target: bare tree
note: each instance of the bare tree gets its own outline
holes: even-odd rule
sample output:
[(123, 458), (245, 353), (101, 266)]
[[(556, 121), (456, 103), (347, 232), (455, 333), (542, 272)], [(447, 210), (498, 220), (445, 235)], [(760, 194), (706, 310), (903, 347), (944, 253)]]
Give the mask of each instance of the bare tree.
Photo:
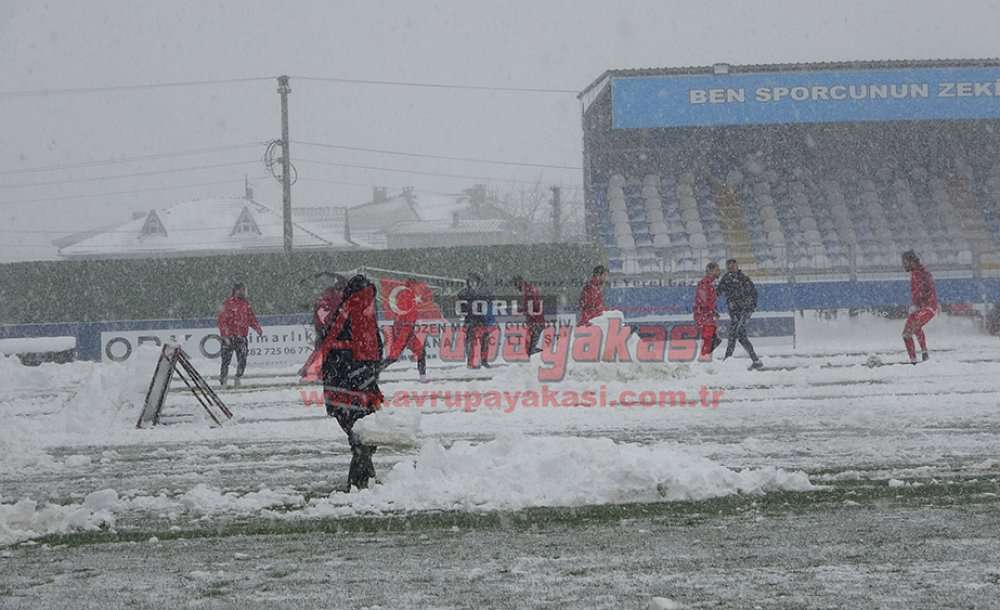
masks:
[[(519, 237), (525, 242), (537, 243), (553, 241), (554, 235), (552, 208), (552, 194), (551, 186), (539, 179), (531, 184), (491, 185), (487, 190), (487, 199), (506, 212), (514, 224)], [(577, 241), (585, 237), (584, 220), (584, 207), (581, 187), (563, 187), (561, 213), (561, 240), (566, 241)]]

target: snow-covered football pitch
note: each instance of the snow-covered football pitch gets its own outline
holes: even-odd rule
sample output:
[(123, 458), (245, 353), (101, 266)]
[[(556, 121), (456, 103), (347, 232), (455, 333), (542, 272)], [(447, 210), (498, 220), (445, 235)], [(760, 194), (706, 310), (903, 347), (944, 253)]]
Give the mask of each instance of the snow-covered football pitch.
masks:
[[(980, 334), (968, 320), (938, 318), (927, 327), (933, 359), (917, 366), (904, 365), (898, 322), (873, 319), (825, 321), (800, 319), (797, 345), (758, 346), (769, 370), (748, 372), (746, 358), (691, 364), (600, 364), (571, 366), (563, 382), (542, 385), (531, 365), (507, 365), (469, 375), (463, 368), (431, 368), (431, 383), (419, 384), (410, 364), (399, 363), (384, 374), (382, 389), (395, 403), (372, 418), (373, 431), (387, 440), (374, 456), (381, 484), (363, 492), (339, 493), (350, 457), (344, 435), (305, 388), (280, 377), (256, 377), (220, 394), (237, 416), (221, 427), (211, 427), (179, 390), (170, 393), (162, 427), (138, 431), (134, 426), (153, 365), (139, 360), (130, 365), (80, 363), (24, 368), (11, 359), (0, 360), (0, 607), (469, 608), (473, 607), (702, 608), (1000, 608), (1000, 367), (997, 338)], [(588, 390), (608, 403), (583, 406)]]

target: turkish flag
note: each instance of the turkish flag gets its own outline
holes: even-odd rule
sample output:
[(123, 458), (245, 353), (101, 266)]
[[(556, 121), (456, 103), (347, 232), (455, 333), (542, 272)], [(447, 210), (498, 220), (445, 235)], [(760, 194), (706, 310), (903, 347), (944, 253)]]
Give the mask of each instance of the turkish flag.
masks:
[(388, 278), (381, 278), (381, 291), (382, 309), (386, 318), (392, 320), (400, 319), (405, 321), (426, 320), (440, 320), (444, 318), (443, 314), (440, 308), (434, 301), (432, 290), (424, 283), (414, 280), (401, 281)]

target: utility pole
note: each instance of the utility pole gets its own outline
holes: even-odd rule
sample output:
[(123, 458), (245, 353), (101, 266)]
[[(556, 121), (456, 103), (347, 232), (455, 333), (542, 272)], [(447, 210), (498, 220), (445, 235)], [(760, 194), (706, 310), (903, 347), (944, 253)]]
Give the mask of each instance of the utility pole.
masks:
[(288, 115), (288, 94), (291, 92), (288, 75), (278, 76), (278, 91), (281, 101), (281, 130), (282, 160), (283, 222), (284, 250), (286, 254), (290, 254), (293, 246), (293, 234), (291, 196), (291, 172)]
[(551, 189), (553, 193), (552, 204), (553, 209), (552, 213), (553, 223), (553, 241), (557, 242), (561, 241), (561, 188), (558, 186), (553, 186)]

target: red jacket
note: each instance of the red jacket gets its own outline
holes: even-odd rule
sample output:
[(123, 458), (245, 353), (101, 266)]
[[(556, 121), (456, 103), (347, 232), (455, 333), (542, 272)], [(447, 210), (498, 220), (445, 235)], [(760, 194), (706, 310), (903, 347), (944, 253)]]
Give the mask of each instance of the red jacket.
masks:
[[(375, 309), (375, 289), (369, 286), (352, 295), (341, 304), (338, 314), (331, 324), (323, 343), (318, 351), (324, 354), (339, 344), (346, 344), (344, 348), (350, 348), (355, 361), (376, 361), (381, 359), (380, 338)], [(338, 342), (337, 338), (341, 333), (348, 322), (350, 322), (350, 340)]]
[(711, 276), (705, 276), (698, 284), (695, 293), (694, 312), (694, 318), (696, 325), (700, 327), (707, 326), (714, 326), (718, 317), (716, 308), (717, 298), (716, 289), (714, 283), (716, 279)]
[(330, 323), (332, 314), (336, 311), (340, 304), (342, 299), (342, 291), (330, 287), (325, 290), (317, 300), (314, 305), (313, 316), (313, 322), (317, 335), (322, 335)]
[(603, 284), (598, 277), (592, 277), (584, 287), (581, 293), (579, 305), (578, 325), (583, 325), (588, 324), (590, 320), (603, 314), (605, 310), (603, 295)]
[(545, 320), (543, 308), (543, 303), (538, 289), (534, 286), (526, 282), (522, 282), (522, 300), (521, 305), (527, 324), (544, 324)]
[(937, 310), (938, 306), (934, 281), (932, 276), (921, 264), (914, 264), (911, 273), (911, 288), (912, 304), (918, 308), (929, 308)]
[(418, 311), (414, 307), (398, 314), (393, 324), (392, 339), (392, 343), (390, 347), (388, 357), (391, 359), (397, 359), (409, 342), (418, 317)]
[(220, 336), (227, 337), (232, 336), (243, 337), (247, 336), (249, 327), (261, 334), (262, 330), (251, 306), (247, 299), (231, 296), (225, 300), (217, 319)]

